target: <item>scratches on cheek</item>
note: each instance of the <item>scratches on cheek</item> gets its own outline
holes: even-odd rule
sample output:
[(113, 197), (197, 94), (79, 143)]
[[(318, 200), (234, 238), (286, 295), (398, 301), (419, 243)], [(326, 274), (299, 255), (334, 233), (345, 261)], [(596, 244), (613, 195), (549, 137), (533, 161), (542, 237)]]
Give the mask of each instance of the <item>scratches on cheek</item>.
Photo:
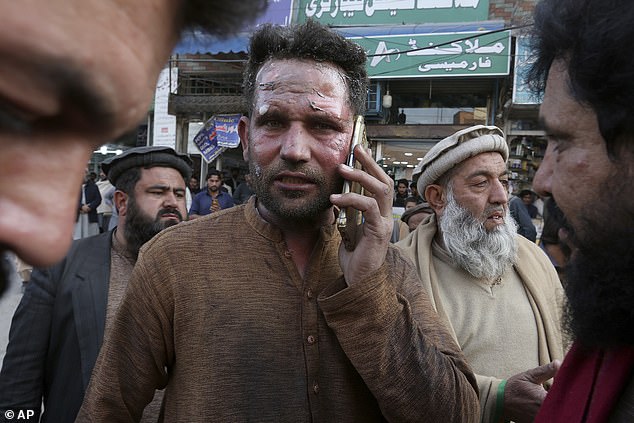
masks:
[(340, 151), (347, 150), (349, 145), (349, 140), (347, 140), (341, 137), (338, 137), (334, 139), (334, 145), (336, 149)]

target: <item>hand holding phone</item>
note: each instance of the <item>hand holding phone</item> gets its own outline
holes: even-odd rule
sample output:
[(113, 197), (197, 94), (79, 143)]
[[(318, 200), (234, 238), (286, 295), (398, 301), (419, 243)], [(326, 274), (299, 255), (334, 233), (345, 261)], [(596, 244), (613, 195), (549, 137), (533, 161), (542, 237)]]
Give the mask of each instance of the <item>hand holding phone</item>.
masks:
[[(356, 246), (357, 241), (363, 220), (363, 216), (362, 212), (352, 207), (345, 207), (340, 210), (337, 219), (337, 226), (342, 238), (345, 247), (348, 251), (352, 251)], [(354, 149), (358, 144), (367, 149), (368, 144), (363, 116), (359, 115), (355, 117), (355, 121), (350, 151), (346, 163), (350, 167), (361, 169), (361, 165), (354, 159)], [(352, 192), (363, 195), (364, 189), (359, 182), (345, 180), (342, 192), (344, 194)]]
[(338, 172), (347, 182), (344, 193), (330, 195), (331, 203), (340, 209), (336, 224), (343, 237), (339, 253), (339, 262), (347, 285), (352, 286), (363, 281), (375, 274), (385, 261), (393, 228), (392, 206), (394, 190), (393, 180), (374, 159), (368, 148), (362, 148), (367, 146), (362, 117), (355, 118), (354, 133), (351, 148), (352, 154), (347, 163), (338, 165)]

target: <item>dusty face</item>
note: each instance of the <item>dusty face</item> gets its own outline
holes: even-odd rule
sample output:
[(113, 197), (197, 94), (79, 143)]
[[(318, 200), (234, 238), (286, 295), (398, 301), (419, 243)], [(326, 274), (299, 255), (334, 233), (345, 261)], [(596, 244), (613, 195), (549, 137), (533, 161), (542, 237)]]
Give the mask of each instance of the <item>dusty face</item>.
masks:
[(116, 0), (25, 0), (18, 2), (3, 2), (0, 9), (0, 248), (13, 250), (27, 262), (40, 266), (49, 265), (62, 258), (69, 246), (83, 171), (93, 149), (136, 125), (143, 118), (156, 83), (157, 76), (177, 38), (173, 17), (179, 2), (163, 0), (140, 0), (132, 2)]
[(244, 151), (244, 158), (249, 162), (253, 186), (262, 207), (276, 216), (288, 219), (314, 219), (328, 210), (331, 206), (329, 199), (330, 194), (341, 190), (342, 180), (336, 171), (337, 165), (344, 162), (348, 153), (353, 127), (353, 114), (347, 100), (348, 96), (347, 88), (340, 70), (330, 65), (298, 60), (276, 60), (265, 64), (258, 75), (254, 110), (251, 119), (243, 118), (240, 123), (239, 130)]
[(571, 97), (567, 84), (567, 73), (562, 62), (555, 62), (550, 70), (543, 102), (539, 113), (546, 133), (548, 144), (545, 156), (534, 179), (533, 188), (541, 195), (552, 195), (578, 236), (582, 237), (587, 227), (580, 218), (584, 213), (584, 208), (597, 199), (600, 191), (610, 188), (613, 184), (624, 183), (612, 180), (611, 176), (615, 174), (617, 170), (614, 163), (609, 160), (605, 142), (600, 134), (596, 114), (588, 107), (579, 103)]
[(508, 209), (508, 177), (504, 160), (498, 152), (487, 152), (470, 158), (465, 161), (455, 170), (451, 181), (456, 202), (462, 207), (466, 209), (484, 225), (485, 229), (489, 232), (499, 225), (503, 225)]

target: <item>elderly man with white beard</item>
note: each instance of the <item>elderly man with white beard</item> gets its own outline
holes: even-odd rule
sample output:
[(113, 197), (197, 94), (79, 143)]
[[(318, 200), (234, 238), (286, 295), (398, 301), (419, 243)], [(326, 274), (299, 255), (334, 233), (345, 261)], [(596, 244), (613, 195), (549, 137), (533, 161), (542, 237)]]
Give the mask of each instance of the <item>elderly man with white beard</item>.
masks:
[(475, 372), (480, 392), (481, 422), (513, 421), (518, 422), (532, 422), (546, 394), (545, 386), (558, 370), (564, 351), (560, 321), (563, 290), (555, 270), (546, 256), (536, 245), (518, 235), (516, 225), (508, 210), (508, 177), (506, 167), (508, 148), (502, 131), (497, 127), (480, 125), (462, 130), (436, 144), (421, 161), (414, 173), (421, 172), (417, 185), (419, 191), (434, 210), (434, 214), (421, 223), (407, 238), (397, 243), (415, 263), (419, 274), (441, 318), (445, 320)]

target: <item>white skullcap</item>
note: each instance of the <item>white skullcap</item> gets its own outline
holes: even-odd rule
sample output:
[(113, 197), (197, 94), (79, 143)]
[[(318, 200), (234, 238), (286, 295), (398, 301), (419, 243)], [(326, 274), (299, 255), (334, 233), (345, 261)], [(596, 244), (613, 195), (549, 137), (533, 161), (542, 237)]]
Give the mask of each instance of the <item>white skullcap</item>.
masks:
[(414, 169), (413, 174), (421, 173), (417, 183), (417, 188), (420, 195), (424, 196), (425, 188), (429, 185), (434, 183), (448, 171), (469, 158), (485, 152), (499, 152), (506, 163), (509, 153), (504, 134), (498, 127), (494, 126), (477, 125), (457, 132), (434, 145)]

